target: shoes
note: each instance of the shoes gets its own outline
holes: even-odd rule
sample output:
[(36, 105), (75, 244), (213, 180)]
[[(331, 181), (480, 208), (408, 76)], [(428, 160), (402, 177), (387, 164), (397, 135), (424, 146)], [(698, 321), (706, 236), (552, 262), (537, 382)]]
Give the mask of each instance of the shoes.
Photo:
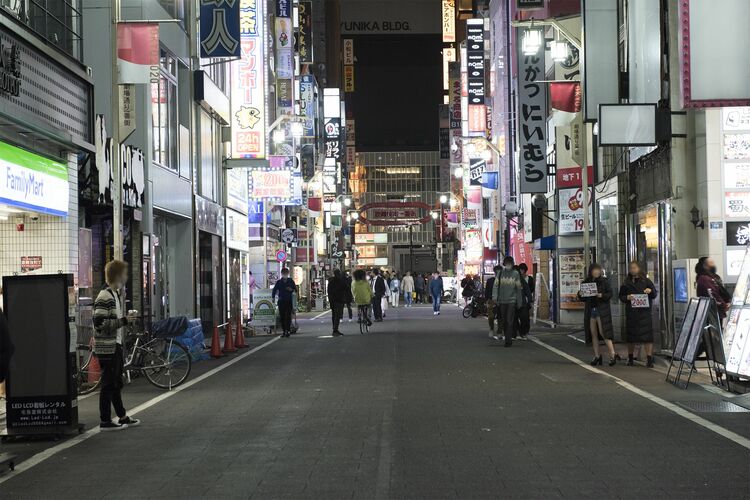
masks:
[(437, 315), (437, 311), (433, 311), (433, 315)]
[(647, 368), (653, 368), (654, 366), (654, 357), (652, 356), (647, 356), (647, 360), (646, 365)]
[(109, 431), (125, 430), (128, 426), (124, 424), (116, 423), (111, 421), (109, 422), (102, 422), (99, 427), (101, 432)]
[(373, 321), (378, 322), (383, 322), (383, 321), (382, 317), (381, 319), (376, 319)]
[(613, 366), (617, 363), (617, 355), (614, 356), (609, 358), (608, 366), (612, 367)]
[(520, 338), (520, 340), (524, 340), (524, 341), (528, 340), (528, 339), (527, 335), (521, 335)]
[(601, 356), (594, 357), (590, 363), (591, 366), (597, 366), (597, 365), (601, 366), (602, 364), (602, 356), (600, 355)]
[(436, 314), (439, 315), (440, 315), (440, 311), (437, 311)]
[(125, 417), (120, 419), (119, 418), (118, 422), (121, 426), (128, 427), (134, 427), (139, 425), (140, 424), (140, 420), (132, 418), (128, 416)]
[(349, 318), (348, 321), (350, 324), (352, 322), (352, 318)]
[(497, 338), (496, 334), (495, 334), (494, 330), (489, 330), (489, 335), (488, 333), (489, 338)]
[(634, 366), (634, 357), (631, 353), (629, 356), (628, 354), (628, 360), (626, 364), (628, 366)]
[(339, 331), (334, 331), (332, 334), (334, 337), (343, 336), (343, 335), (344, 334)]

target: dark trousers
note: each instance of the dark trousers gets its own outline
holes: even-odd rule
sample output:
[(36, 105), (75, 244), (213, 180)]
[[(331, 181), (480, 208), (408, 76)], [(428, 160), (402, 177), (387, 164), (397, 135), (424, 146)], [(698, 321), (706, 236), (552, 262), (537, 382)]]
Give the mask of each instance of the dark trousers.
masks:
[(525, 305), (520, 308), (517, 312), (517, 323), (516, 325), (518, 334), (523, 337), (527, 335), (530, 330), (530, 305)]
[(508, 346), (512, 344), (512, 340), (516, 330), (515, 328), (516, 324), (516, 303), (504, 304), (500, 303), (498, 306), (499, 321), (498, 322), (498, 330), (502, 329), (502, 332), (505, 338), (505, 345)]
[(351, 303), (347, 303), (346, 306), (348, 310), (348, 316), (351, 321), (353, 318), (353, 314), (352, 307)]
[(382, 295), (374, 295), (372, 300), (373, 314), (376, 320), (382, 320), (383, 316), (382, 307)]
[(285, 333), (289, 333), (291, 329), (292, 307), (292, 301), (279, 301), (278, 306), (282, 330)]
[(331, 303), (332, 317), (332, 321), (333, 331), (337, 332), (339, 328), (340, 322), (343, 318), (343, 314), (344, 304), (342, 303)]
[(122, 375), (123, 371), (123, 354), (121, 346), (118, 345), (113, 356), (100, 357), (98, 358), (101, 370), (101, 386), (99, 402), (101, 422), (110, 422), (112, 419), (111, 411), (113, 406), (116, 414), (119, 418), (124, 418), (127, 414), (122, 401), (121, 392), (123, 385)]

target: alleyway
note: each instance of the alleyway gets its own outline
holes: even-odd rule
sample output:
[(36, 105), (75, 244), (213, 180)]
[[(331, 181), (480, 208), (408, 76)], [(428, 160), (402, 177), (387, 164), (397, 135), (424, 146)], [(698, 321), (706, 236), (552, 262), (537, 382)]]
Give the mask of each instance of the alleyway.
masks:
[[(720, 400), (719, 396), (696, 386), (682, 392), (663, 382), (663, 375), (640, 366), (590, 370), (573, 362), (573, 358), (588, 359), (583, 346), (564, 335), (537, 329), (536, 341), (516, 342), (510, 350), (490, 343), (484, 320), (461, 320), (456, 306), (444, 306), (442, 315), (434, 318), (429, 307), (389, 310), (385, 322), (376, 324), (368, 337), (355, 332), (357, 323), (343, 324), (344, 338), (329, 338), (329, 316), (301, 321), (303, 333), (290, 339), (254, 339), (254, 346), (263, 346), (216, 373), (210, 371), (222, 362), (209, 361), (190, 378), (198, 381), (173, 394), (137, 384), (125, 390), (126, 406), (145, 403), (137, 413), (143, 425), (118, 433), (100, 434), (93, 432), (54, 447), (55, 443), (8, 443), (0, 451), (22, 453), (24, 460), (13, 474), (0, 474), (0, 498), (332, 498), (749, 498), (750, 420), (747, 413), (700, 413), (699, 423), (690, 421), (682, 407), (671, 403)], [(84, 421), (95, 423), (95, 397), (81, 401)], [(45, 447), (53, 452), (47, 459), (36, 454)]]

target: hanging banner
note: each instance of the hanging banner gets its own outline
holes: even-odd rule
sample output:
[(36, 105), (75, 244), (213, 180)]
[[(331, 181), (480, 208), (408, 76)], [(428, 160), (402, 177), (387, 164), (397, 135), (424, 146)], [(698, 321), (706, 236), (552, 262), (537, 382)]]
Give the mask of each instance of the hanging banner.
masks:
[(287, 18), (276, 18), (274, 28), (274, 41), (276, 52), (276, 77), (282, 79), (294, 79), (294, 57), (292, 44), (293, 38), (293, 28), (291, 19)]
[(354, 92), (355, 87), (354, 84), (354, 66), (350, 65), (346, 65), (344, 68), (344, 92)]
[(240, 1), (235, 0), (231, 1), (200, 1), (200, 54), (202, 58), (227, 57), (239, 57), (241, 53), (240, 44)]
[(444, 43), (452, 43), (456, 42), (455, 23), (455, 0), (442, 0), (442, 39)]
[(312, 1), (300, 1), (298, 9), (298, 26), (299, 24), (297, 43), (297, 50), (301, 64), (310, 64), (314, 62), (313, 58), (312, 17)]
[(264, 66), (265, 56), (263, 25), (264, 14), (263, 3), (255, 0), (240, 0), (240, 12), (241, 30), (240, 35), (241, 53), (240, 60), (232, 62), (232, 79), (231, 106), (232, 110), (231, 137), (232, 158), (265, 158), (266, 152), (265, 125), (265, 70)]
[(485, 63), (484, 19), (467, 19), (466, 24), (467, 87), (469, 101), (469, 105), (485, 105)]
[(519, 137), (520, 193), (547, 193), (546, 129), (547, 123), (546, 84), (539, 82), (545, 78), (544, 42), (540, 45), (536, 53), (532, 55), (525, 55), (521, 47), (522, 42), (523, 30), (518, 30), (518, 73), (519, 77), (518, 90), (519, 98), (518, 125)]
[(460, 63), (454, 62), (449, 64), (449, 121), (451, 148), (452, 154), (450, 159), (451, 169), (461, 165), (463, 159), (462, 134), (462, 97), (461, 78)]
[(159, 68), (160, 61), (159, 40), (159, 27), (157, 23), (117, 23), (117, 58), (118, 84), (145, 84), (152, 83), (151, 67)]
[(304, 75), (300, 77), (299, 89), (300, 91), (300, 112), (305, 118), (303, 122), (303, 136), (307, 138), (311, 138), (315, 136), (315, 122), (317, 107), (315, 103), (315, 78), (311, 75)]
[(472, 186), (482, 186), (482, 177), (486, 169), (487, 165), (486, 159), (478, 158), (471, 158), (469, 161), (469, 184)]

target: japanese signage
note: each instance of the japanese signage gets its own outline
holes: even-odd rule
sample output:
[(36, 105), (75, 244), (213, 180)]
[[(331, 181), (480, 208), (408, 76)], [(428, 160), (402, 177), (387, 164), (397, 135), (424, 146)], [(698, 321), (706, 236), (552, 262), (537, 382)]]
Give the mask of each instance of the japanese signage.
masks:
[(66, 426), (72, 424), (71, 403), (70, 396), (41, 396), (39, 397), (20, 397), (14, 398), (6, 403), (8, 412), (7, 417), (8, 427), (15, 429), (28, 428), (32, 427), (37, 428), (51, 426)]
[(518, 120), (520, 179), (520, 193), (545, 193), (547, 189), (546, 129), (547, 123), (546, 84), (539, 81), (545, 79), (544, 43), (539, 48), (536, 54), (526, 56), (521, 48), (522, 30), (519, 30), (518, 47), (518, 59), (519, 63), (518, 74), (518, 87), (519, 101)]
[(347, 119), (345, 123), (346, 127), (346, 144), (349, 146), (356, 146), (356, 129), (355, 120), (351, 119)]
[(42, 256), (21, 256), (21, 272), (24, 273), (33, 271), (41, 269), (43, 261)]
[(455, 0), (442, 0), (442, 38), (444, 43), (451, 43), (456, 42), (455, 23)]
[(460, 62), (449, 63), (449, 123), (452, 152), (451, 161), (450, 159), (451, 166), (456, 166), (460, 165), (462, 161), (463, 151), (461, 138), (462, 134), (462, 94), (460, 72)]
[(483, 255), (483, 247), (481, 234), (479, 229), (469, 229), (464, 234), (465, 264), (476, 264), (481, 262)]
[(468, 208), (464, 208), (462, 211), (462, 224), (465, 229), (472, 229), (477, 228), (478, 224), (477, 214), (477, 210)]
[(741, 217), (746, 218), (750, 218), (750, 192), (735, 191), (737, 192), (729, 191), (725, 193), (725, 213), (727, 217), (733, 218), (737, 218)]
[[(569, 188), (559, 189), (559, 207), (558, 230), (559, 234), (568, 234), (582, 232), (584, 227), (583, 196), (582, 189), (580, 188)], [(593, 220), (592, 211), (593, 191), (589, 186), (589, 205), (588, 209), (589, 215), (589, 229), (593, 231)]]
[(274, 40), (276, 56), (276, 77), (282, 79), (292, 79), (294, 76), (294, 63), (293, 48), (292, 44), (293, 40), (293, 29), (291, 19), (285, 18), (276, 18), (274, 28)]
[(255, 327), (275, 327), (276, 323), (276, 310), (274, 301), (272, 297), (272, 289), (259, 289), (254, 291), (253, 298), (253, 306), (252, 325)]
[(487, 107), (484, 105), (474, 105), (470, 104), (468, 107), (468, 132), (469, 136), (484, 136), (487, 129)]
[(240, 2), (236, 0), (213, 0), (200, 2), (200, 54), (202, 58), (223, 57), (240, 57)]
[(256, 0), (240, 0), (240, 37), (241, 51), (240, 60), (232, 63), (232, 123), (232, 157), (237, 158), (264, 158), (266, 154), (265, 121), (265, 72), (264, 65), (265, 55), (263, 25), (263, 3)]
[(313, 57), (312, 20), (312, 1), (303, 1), (299, 3), (298, 14), (298, 23), (299, 25), (297, 43), (297, 50), (301, 64), (310, 64), (314, 62)]
[(516, 0), (516, 9), (520, 11), (523, 10), (527, 10), (544, 9), (544, 0)]
[(287, 168), (257, 168), (250, 170), (249, 181), (249, 197), (252, 199), (263, 199), (280, 201), (290, 198), (293, 194), (293, 189), (292, 170)]
[(485, 102), (485, 64), (484, 53), (485, 49), (484, 34), (484, 23), (483, 19), (470, 19), (466, 21), (466, 27), (467, 39), (466, 44), (468, 89), (469, 105), (483, 105)]
[(597, 283), (590, 282), (592, 283), (581, 283), (580, 288), (580, 295), (583, 297), (597, 297), (598, 293)]
[(350, 65), (346, 65), (344, 68), (344, 92), (354, 92), (355, 87), (354, 84), (354, 66)]
[(291, 18), (292, 0), (276, 0), (276, 5), (275, 16), (278, 18)]
[(325, 158), (329, 158), (337, 160), (340, 156), (340, 118), (326, 118), (324, 126), (325, 138)]
[[(577, 187), (582, 187), (582, 168), (558, 168), (556, 175), (556, 184), (558, 188)], [(593, 179), (593, 166), (588, 166), (588, 185), (592, 185)]]
[(317, 110), (315, 100), (315, 81), (313, 75), (303, 75), (300, 78), (299, 90), (300, 88), (300, 112), (305, 118), (303, 122), (304, 131), (303, 134), (306, 137), (315, 137), (315, 120)]
[(724, 168), (724, 185), (725, 189), (739, 189), (750, 188), (750, 162), (746, 163), (725, 163)]
[(135, 87), (131, 84), (127, 84), (123, 85), (119, 85), (118, 87), (120, 102), (119, 125), (120, 137), (123, 141), (129, 137), (136, 129), (136, 107), (134, 102), (135, 92)]
[(728, 221), (726, 225), (726, 238), (728, 246), (744, 246), (750, 243), (750, 221), (742, 221), (740, 222)]
[(6, 44), (0, 41), (0, 92), (4, 92), (15, 97), (19, 96), (21, 83), (20, 58), (20, 54), (19, 47), (14, 43)]
[(486, 170), (487, 164), (486, 160), (479, 158), (471, 158), (469, 161), (469, 184), (473, 186), (481, 186), (482, 182), (482, 176)]
[(227, 208), (225, 217), (226, 239), (226, 247), (245, 252), (249, 251), (249, 228), (248, 217), (239, 213)]
[(41, 156), (10, 145), (0, 142), (0, 203), (51, 215), (66, 216), (68, 212), (69, 191), (68, 170), (65, 164)]
[(343, 61), (344, 65), (354, 65), (354, 39), (343, 39)]
[(355, 243), (359, 245), (360, 244), (387, 244), (388, 240), (388, 233), (355, 233)]

